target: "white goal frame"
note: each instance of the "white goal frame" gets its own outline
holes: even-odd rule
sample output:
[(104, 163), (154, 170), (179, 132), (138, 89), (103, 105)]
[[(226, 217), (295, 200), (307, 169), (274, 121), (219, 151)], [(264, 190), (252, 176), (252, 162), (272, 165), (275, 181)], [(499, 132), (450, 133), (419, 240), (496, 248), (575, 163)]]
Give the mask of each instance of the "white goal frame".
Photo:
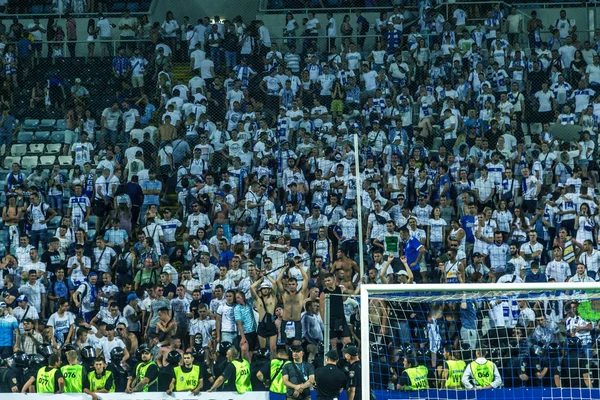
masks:
[(360, 356), (362, 368), (361, 382), (362, 386), (362, 400), (371, 399), (370, 374), (369, 314), (369, 294), (389, 294), (410, 292), (415, 293), (431, 292), (462, 293), (477, 293), (501, 292), (528, 291), (532, 292), (563, 291), (600, 290), (600, 282), (574, 283), (565, 282), (565, 283), (499, 283), (479, 284), (365, 284), (360, 286), (361, 340)]

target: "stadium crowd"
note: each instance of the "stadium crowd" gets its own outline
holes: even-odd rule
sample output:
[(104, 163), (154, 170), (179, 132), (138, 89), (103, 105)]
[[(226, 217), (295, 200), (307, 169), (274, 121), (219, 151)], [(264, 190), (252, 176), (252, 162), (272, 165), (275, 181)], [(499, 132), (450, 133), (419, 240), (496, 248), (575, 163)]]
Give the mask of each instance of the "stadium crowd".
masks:
[[(578, 37), (577, 24), (562, 9), (551, 22), (538, 20), (534, 10), (527, 22), (515, 7), (490, 6), (485, 19), (475, 19), (455, 4), (446, 18), (427, 1), (419, 1), (414, 21), (405, 20), (405, 10), (398, 5), (370, 22), (362, 15), (319, 21), (311, 11), (302, 21), (287, 13), (283, 42), (276, 42), (262, 21), (228, 20), (184, 17), (180, 24), (170, 11), (162, 23), (124, 16), (117, 24), (102, 16), (89, 22), (88, 62), (94, 63), (96, 40), (110, 37), (117, 28), (123, 41), (106, 74), (116, 96), (112, 106), (92, 110), (94, 95), (75, 74), (70, 90), (53, 79), (34, 85), (30, 108), (64, 109), (66, 132), (60, 151), (74, 161), (68, 170), (58, 163), (28, 171), (13, 163), (5, 181), (6, 203), (2, 209), (4, 241), (1, 274), (0, 358), (13, 361), (0, 367), (0, 391), (47, 392), (158, 391), (270, 390), (294, 399), (306, 399), (316, 381), (318, 391), (332, 382), (318, 379), (324, 353), (330, 370), (337, 362), (349, 374), (338, 386), (348, 388), (349, 400), (360, 399), (360, 319), (369, 317), (375, 388), (401, 389), (518, 386), (598, 386), (597, 319), (588, 302), (529, 301), (506, 298), (488, 303), (469, 301), (427, 304), (373, 299), (368, 316), (360, 316), (357, 296), (361, 283), (594, 282), (600, 266), (596, 147), (600, 107), (600, 30), (587, 39)], [(4, 41), (4, 93), (28, 82), (29, 69), (39, 64), (46, 26), (37, 19), (27, 27), (14, 20)], [(8, 158), (20, 128), (5, 96), (0, 139)], [(193, 76), (187, 83), (173, 77), (173, 64), (187, 62)], [(573, 141), (559, 135), (561, 124), (581, 126)], [(99, 40), (102, 58), (112, 53), (110, 42)], [(366, 46), (365, 34), (376, 32), (375, 46)], [(49, 58), (64, 57), (54, 43)], [(358, 220), (357, 197), (361, 199), (363, 220)], [(367, 266), (363, 277), (358, 265), (361, 256)], [(326, 293), (329, 297), (329, 321), (325, 321)], [(324, 343), (326, 324), (330, 330), (330, 343)], [(359, 149), (353, 147), (353, 135), (359, 135)], [(356, 188), (357, 172), (363, 185)], [(327, 41), (316, 39), (324, 31)]]

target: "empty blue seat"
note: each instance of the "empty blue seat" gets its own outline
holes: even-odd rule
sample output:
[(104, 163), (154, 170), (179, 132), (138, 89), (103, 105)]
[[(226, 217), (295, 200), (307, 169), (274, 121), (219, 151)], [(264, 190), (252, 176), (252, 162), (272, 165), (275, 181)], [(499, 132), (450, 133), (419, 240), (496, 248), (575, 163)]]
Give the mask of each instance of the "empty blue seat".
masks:
[(34, 136), (35, 137), (35, 141), (40, 142), (45, 142), (49, 140), (50, 136), (51, 133), (48, 131), (37, 131)]
[(27, 131), (20, 131), (17, 135), (17, 142), (21, 144), (28, 144), (32, 142), (33, 138), (33, 132)]
[(54, 131), (50, 136), (50, 142), (53, 143), (64, 143), (65, 137), (65, 132), (63, 131)]

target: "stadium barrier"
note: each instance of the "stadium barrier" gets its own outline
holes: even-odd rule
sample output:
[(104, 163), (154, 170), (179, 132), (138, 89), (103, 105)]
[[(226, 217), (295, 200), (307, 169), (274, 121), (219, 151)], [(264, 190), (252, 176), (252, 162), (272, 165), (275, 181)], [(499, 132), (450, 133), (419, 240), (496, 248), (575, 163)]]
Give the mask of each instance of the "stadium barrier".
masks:
[[(125, 398), (129, 400), (219, 400), (269, 400), (269, 392), (248, 392), (243, 394), (239, 394), (235, 392), (211, 392), (213, 393), (201, 392), (198, 396), (194, 396), (191, 392), (167, 394), (163, 392), (152, 393), (148, 392), (146, 393), (136, 393), (132, 394), (122, 393), (98, 393), (97, 396), (103, 400), (122, 400)], [(91, 396), (82, 393), (64, 394), (31, 394), (9, 393), (7, 394), (2, 394), (2, 400), (47, 400), (51, 395), (54, 400), (90, 400)]]

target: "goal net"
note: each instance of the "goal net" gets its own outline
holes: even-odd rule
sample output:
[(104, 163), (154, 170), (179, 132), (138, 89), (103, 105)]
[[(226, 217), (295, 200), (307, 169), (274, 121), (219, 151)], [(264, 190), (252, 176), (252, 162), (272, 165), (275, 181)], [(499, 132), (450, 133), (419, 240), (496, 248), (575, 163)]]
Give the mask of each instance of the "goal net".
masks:
[(362, 285), (360, 306), (361, 322), (360, 326), (363, 396), (374, 396), (378, 400), (406, 398), (431, 399), (501, 399), (505, 400), (538, 399), (600, 399), (600, 283), (504, 284), (472, 284)]

